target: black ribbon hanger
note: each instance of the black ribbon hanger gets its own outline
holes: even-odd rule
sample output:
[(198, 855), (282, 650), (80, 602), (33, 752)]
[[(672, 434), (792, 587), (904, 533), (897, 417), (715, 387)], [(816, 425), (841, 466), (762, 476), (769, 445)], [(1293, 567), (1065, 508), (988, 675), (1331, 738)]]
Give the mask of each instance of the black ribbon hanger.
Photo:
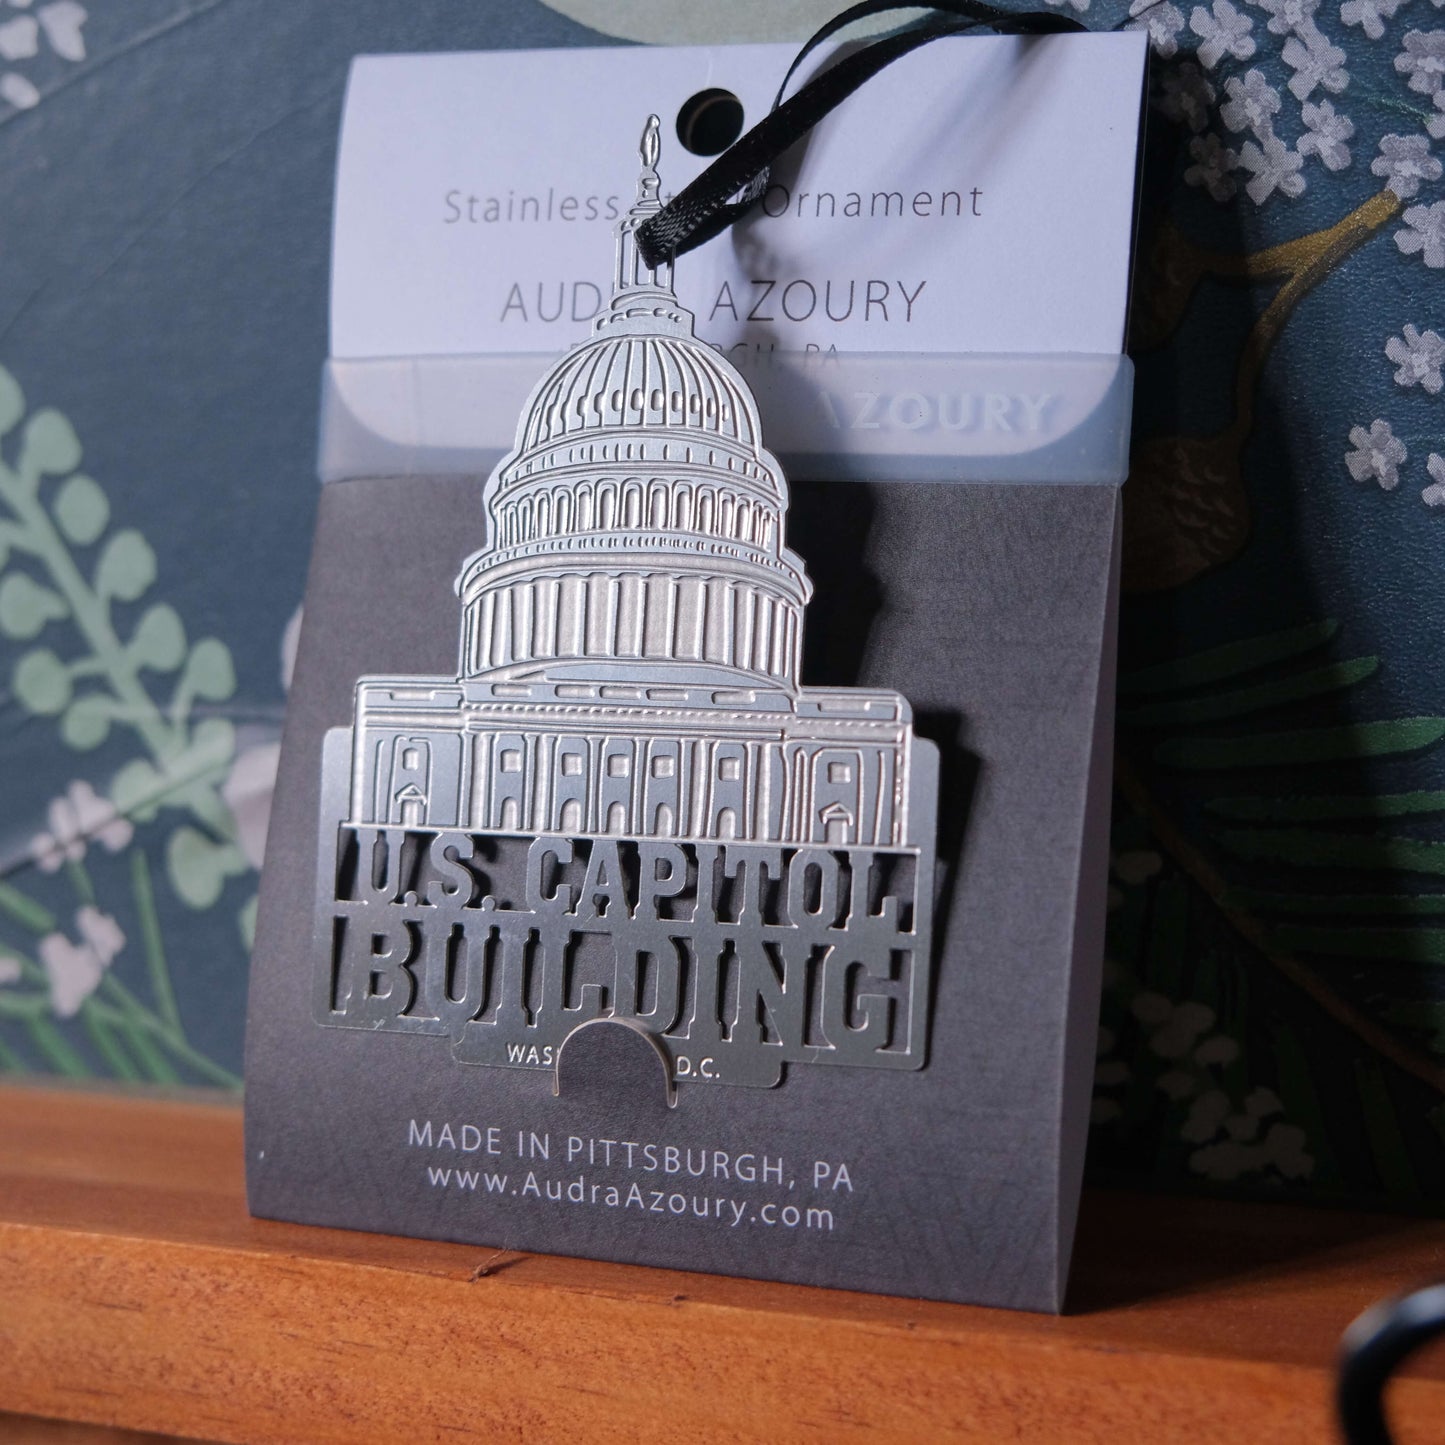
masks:
[(744, 135), (636, 232), (636, 241), (644, 262), (653, 269), (719, 234), (748, 213), (768, 188), (772, 164), (828, 113), (893, 61), (939, 38), (985, 29), (1000, 34), (1040, 35), (1087, 31), (1082, 22), (1055, 12), (1008, 12), (982, 0), (938, 0), (928, 8), (935, 12), (916, 27), (886, 36), (842, 57), (784, 101), (785, 91), (800, 65), (815, 48), (858, 19), (889, 12), (921, 8), (895, 0), (861, 0), (828, 21), (805, 43), (784, 78), (768, 115)]

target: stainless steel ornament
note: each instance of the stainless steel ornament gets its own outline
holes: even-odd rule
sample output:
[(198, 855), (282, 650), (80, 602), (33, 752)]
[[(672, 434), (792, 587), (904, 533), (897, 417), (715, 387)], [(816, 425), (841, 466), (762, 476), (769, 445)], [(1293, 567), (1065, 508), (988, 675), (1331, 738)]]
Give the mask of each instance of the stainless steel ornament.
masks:
[(799, 557), (783, 544), (788, 483), (762, 440), (756, 403), (742, 375), (696, 334), (694, 317), (674, 295), (671, 265), (645, 266), (634, 234), (660, 208), (657, 116), (643, 132), (637, 201), (618, 225), (613, 295), (587, 338), (552, 367), (527, 399), (512, 450), (485, 481), (486, 545), (461, 564), (461, 645), (456, 677), (367, 677), (357, 683), (354, 727), (328, 738), (320, 854), (314, 1011), (324, 1025), (448, 1035), (459, 1062), (554, 1070), (566, 1040), (580, 1025), (608, 1017), (646, 1030), (679, 1081), (773, 1086), (789, 1063), (916, 1069), (925, 1063), (937, 784), (936, 748), (914, 736), (908, 701), (890, 690), (801, 686), (802, 620), (812, 589)]

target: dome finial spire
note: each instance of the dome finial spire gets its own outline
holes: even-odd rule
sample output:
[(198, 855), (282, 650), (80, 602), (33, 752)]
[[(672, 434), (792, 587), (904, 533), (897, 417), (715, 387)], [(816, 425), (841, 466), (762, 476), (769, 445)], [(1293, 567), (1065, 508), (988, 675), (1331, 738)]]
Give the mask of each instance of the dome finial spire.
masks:
[(664, 331), (679, 335), (693, 335), (693, 314), (680, 305), (673, 288), (673, 267), (669, 258), (652, 267), (644, 260), (636, 239), (636, 232), (663, 209), (658, 164), (661, 148), (659, 115), (650, 113), (641, 132), (638, 153), (641, 164), (636, 199), (626, 214), (619, 219), (616, 230), (616, 259), (612, 301), (593, 321), (594, 334), (625, 328), (632, 331)]
[(636, 201), (631, 214), (646, 219), (661, 208), (660, 195), (660, 179), (656, 168), (660, 157), (660, 120), (656, 114), (650, 114), (647, 119), (639, 142), (639, 157), (641, 162)]
[(660, 120), (656, 114), (651, 114), (647, 119), (640, 142), (640, 158), (645, 169), (655, 172), (660, 155)]

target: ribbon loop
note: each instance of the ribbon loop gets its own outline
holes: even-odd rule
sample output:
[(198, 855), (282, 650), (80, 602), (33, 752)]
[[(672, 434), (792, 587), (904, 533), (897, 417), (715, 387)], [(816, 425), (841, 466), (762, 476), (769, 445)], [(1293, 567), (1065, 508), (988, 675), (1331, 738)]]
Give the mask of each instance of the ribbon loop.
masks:
[(853, 22), (879, 13), (920, 8), (893, 0), (861, 0), (824, 24), (803, 46), (784, 77), (769, 114), (731, 146), (636, 233), (636, 242), (646, 265), (656, 268), (721, 233), (748, 213), (767, 190), (772, 164), (839, 104), (892, 62), (936, 39), (986, 29), (999, 34), (1037, 35), (1085, 31), (1081, 22), (1055, 12), (1008, 12), (984, 0), (938, 0), (928, 8), (937, 13), (916, 27), (881, 38), (839, 59), (785, 100), (786, 89), (801, 64), (814, 49)]

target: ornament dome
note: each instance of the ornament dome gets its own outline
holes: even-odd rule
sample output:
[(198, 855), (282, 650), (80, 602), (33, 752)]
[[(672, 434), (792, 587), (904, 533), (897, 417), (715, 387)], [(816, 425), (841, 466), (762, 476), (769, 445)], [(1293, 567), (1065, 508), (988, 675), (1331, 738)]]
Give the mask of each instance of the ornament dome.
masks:
[(760, 431), (755, 404), (742, 377), (718, 353), (689, 333), (602, 333), (567, 354), (535, 392), (518, 432), (516, 457), (518, 461), (556, 442), (603, 430), (642, 431), (664, 428), (669, 434), (696, 433), (699, 439), (718, 438), (756, 457), (760, 450)]
[(780, 464), (762, 445), (756, 401), (736, 368), (695, 333), (695, 319), (674, 294), (671, 263), (649, 268), (636, 245), (636, 230), (661, 209), (657, 172), (658, 120), (653, 115), (644, 131), (637, 202), (619, 224), (612, 300), (593, 323), (593, 335), (562, 357), (534, 388), (522, 413), (513, 451), (497, 465), (483, 488), (488, 544), (465, 562), (457, 587), (464, 604), (461, 677), (590, 676), (623, 659), (645, 659), (654, 675), (797, 686), (803, 608), (812, 590), (799, 558), (782, 544), (788, 490)]

